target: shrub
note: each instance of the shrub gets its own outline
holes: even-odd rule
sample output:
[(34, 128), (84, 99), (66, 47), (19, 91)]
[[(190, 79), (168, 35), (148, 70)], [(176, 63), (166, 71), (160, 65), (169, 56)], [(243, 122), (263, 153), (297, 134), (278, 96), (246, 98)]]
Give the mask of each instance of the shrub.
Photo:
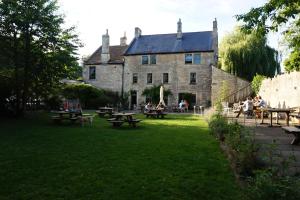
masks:
[(278, 200), (296, 200), (300, 199), (300, 181), (297, 177), (281, 176), (276, 176), (269, 168), (268, 169), (256, 171), (255, 176), (248, 179), (248, 187), (246, 187), (244, 192), (245, 196), (245, 199), (250, 200), (263, 200), (267, 199)]
[(231, 151), (234, 155), (233, 156), (234, 160), (233, 161), (235, 165), (237, 171), (240, 175), (245, 176), (251, 175), (254, 168), (255, 170), (256, 166), (256, 155), (258, 148), (256, 144), (255, 146), (253, 135), (248, 128), (245, 127), (237, 123), (233, 123), (228, 125), (228, 135), (227, 133), (225, 142), (228, 147), (230, 147)]
[(72, 99), (79, 99), (82, 107), (85, 108), (95, 109), (99, 107), (100, 106), (104, 106), (108, 105), (113, 106), (117, 106), (120, 101), (120, 98), (117, 92), (99, 89), (88, 84), (69, 84), (71, 85), (67, 85), (63, 88), (62, 93), (65, 98)]
[(219, 113), (217, 113), (212, 115), (209, 121), (209, 126), (211, 134), (213, 135), (217, 138), (222, 141), (224, 141), (225, 137), (225, 136), (228, 132), (228, 123), (226, 118)]

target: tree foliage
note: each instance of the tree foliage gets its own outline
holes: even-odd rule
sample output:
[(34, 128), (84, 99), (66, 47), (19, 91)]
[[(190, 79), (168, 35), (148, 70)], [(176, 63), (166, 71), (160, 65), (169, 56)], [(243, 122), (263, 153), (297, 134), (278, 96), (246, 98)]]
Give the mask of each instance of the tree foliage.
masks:
[(273, 31), (277, 32), (280, 27), (284, 29), (283, 33), (287, 42), (291, 53), (289, 58), (285, 62), (286, 71), (299, 70), (299, 61), (298, 63), (300, 52), (299, 54), (300, 48), (300, 0), (270, 0), (262, 6), (257, 8), (252, 8), (248, 13), (236, 16), (237, 19), (244, 22), (242, 29), (247, 32), (250, 32), (254, 30), (262, 35), (266, 35), (268, 32)]
[(11, 93), (9, 97), (14, 97), (13, 105), (14, 109), (17, 114), (22, 114), (26, 107), (26, 104), (29, 98), (40, 98), (49, 94), (54, 87), (58, 84), (60, 79), (69, 77), (73, 78), (76, 74), (79, 68), (76, 56), (76, 51), (80, 45), (78, 37), (74, 32), (74, 27), (66, 29), (62, 28), (64, 21), (63, 16), (59, 14), (56, 0), (2, 0), (0, 4), (0, 43), (1, 47), (0, 56), (0, 73), (4, 74), (10, 78), (10, 89)]
[(247, 34), (241, 31), (239, 27), (232, 32), (226, 35), (221, 42), (220, 47), (220, 60), (222, 69), (233, 74), (251, 81), (256, 74), (264, 75), (269, 77), (273, 77), (276, 73), (276, 72), (280, 72), (280, 66), (277, 57), (277, 51), (267, 45), (266, 37), (260, 35), (253, 32), (251, 34)]
[[(149, 88), (144, 89), (144, 92), (143, 90), (142, 95), (147, 97), (151, 98), (152, 103), (156, 103), (155, 104), (159, 103), (160, 97), (160, 89), (161, 85), (155, 85)], [(165, 101), (166, 99), (169, 95), (172, 95), (171, 91), (167, 89), (164, 89), (164, 97)]]
[(251, 87), (254, 93), (257, 95), (259, 91), (263, 80), (267, 78), (266, 77), (262, 75), (256, 74), (256, 75), (253, 79), (251, 83)]
[(83, 108), (87, 108), (96, 109), (100, 106), (106, 106), (108, 105), (113, 106), (111, 105), (117, 106), (117, 104), (121, 101), (121, 97), (118, 94), (118, 92), (116, 92), (105, 90), (99, 89), (95, 87), (88, 84), (82, 84), (84, 83), (80, 84), (72, 84), (66, 85), (63, 87), (62, 94), (65, 98), (70, 99), (79, 99), (81, 104)]

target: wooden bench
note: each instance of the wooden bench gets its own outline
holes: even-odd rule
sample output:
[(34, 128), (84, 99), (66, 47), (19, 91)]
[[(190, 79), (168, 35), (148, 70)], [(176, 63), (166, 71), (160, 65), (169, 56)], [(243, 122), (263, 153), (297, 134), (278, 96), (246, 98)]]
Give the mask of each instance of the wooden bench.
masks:
[(97, 113), (99, 117), (104, 117), (106, 113), (107, 112), (97, 111), (95, 112)]
[(121, 120), (111, 120), (107, 122), (112, 123), (113, 127), (119, 127), (125, 122)]
[(157, 113), (151, 113), (147, 112), (143, 114), (146, 115), (147, 119), (149, 117), (153, 117), (153, 118), (157, 117)]
[(73, 117), (69, 118), (70, 121), (74, 123), (75, 122), (80, 118), (76, 116), (77, 117)]
[(52, 119), (54, 123), (61, 123), (62, 122), (62, 118), (59, 116), (51, 116), (51, 120)]
[(134, 119), (127, 121), (129, 124), (130, 125), (133, 127), (136, 127), (137, 123), (141, 122), (143, 120), (137, 119)]
[(294, 127), (282, 127), (283, 130), (288, 134), (293, 134), (295, 138), (292, 140), (291, 144), (293, 145), (297, 145), (300, 141), (300, 128)]

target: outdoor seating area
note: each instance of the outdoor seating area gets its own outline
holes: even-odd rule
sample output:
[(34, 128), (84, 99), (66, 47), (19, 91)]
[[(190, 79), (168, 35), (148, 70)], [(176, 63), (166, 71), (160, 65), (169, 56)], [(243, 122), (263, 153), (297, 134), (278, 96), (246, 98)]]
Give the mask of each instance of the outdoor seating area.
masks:
[[(282, 127), (283, 132), (293, 135), (294, 137), (290, 143), (290, 144), (295, 145), (299, 144), (300, 125), (299, 116), (299, 112), (300, 108), (296, 107), (290, 108), (272, 108), (265, 105), (263, 106), (259, 106), (259, 102), (255, 103), (252, 102), (251, 98), (247, 98), (247, 100), (243, 102), (235, 103), (231, 107), (227, 106), (223, 107), (223, 115), (227, 117), (231, 121), (240, 122), (245, 125), (247, 124), (251, 126), (255, 125), (255, 127), (259, 126), (271, 128)], [(238, 120), (240, 115), (243, 115), (242, 120)], [(246, 105), (250, 103), (250, 105)]]

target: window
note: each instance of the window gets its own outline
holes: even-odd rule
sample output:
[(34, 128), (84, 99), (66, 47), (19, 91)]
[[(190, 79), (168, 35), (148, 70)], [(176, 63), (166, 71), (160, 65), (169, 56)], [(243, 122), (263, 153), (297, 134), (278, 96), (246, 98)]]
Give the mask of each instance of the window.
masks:
[(156, 64), (156, 55), (150, 55), (150, 64)]
[(190, 84), (196, 84), (196, 74), (197, 73), (194, 72), (190, 73)]
[(145, 64), (149, 64), (149, 62), (148, 55), (143, 55), (142, 58), (142, 64), (144, 65)]
[(148, 73), (147, 76), (147, 84), (152, 84), (152, 73)]
[(137, 73), (133, 73), (133, 83), (137, 83), (138, 81), (138, 74)]
[(168, 83), (169, 82), (168, 80), (169, 76), (168, 78), (168, 73), (163, 73), (163, 83)]
[(192, 54), (185, 54), (185, 64), (192, 64), (192, 56), (193, 58)]
[(193, 64), (201, 64), (201, 54), (194, 54), (193, 60)]
[(92, 80), (96, 79), (96, 67), (94, 66), (90, 66), (89, 69), (89, 79)]

